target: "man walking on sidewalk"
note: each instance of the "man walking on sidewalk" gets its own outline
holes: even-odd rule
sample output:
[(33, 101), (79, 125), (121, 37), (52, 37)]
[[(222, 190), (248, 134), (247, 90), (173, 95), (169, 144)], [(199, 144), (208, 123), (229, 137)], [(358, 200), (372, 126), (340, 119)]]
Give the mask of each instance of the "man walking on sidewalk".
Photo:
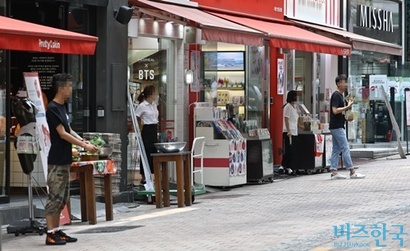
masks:
[(330, 122), (329, 127), (332, 137), (332, 145), (333, 143), (332, 153), (330, 161), (331, 178), (332, 180), (339, 179), (346, 179), (346, 176), (338, 173), (337, 170), (339, 162), (339, 155), (341, 152), (343, 161), (346, 165), (346, 169), (350, 170), (350, 179), (361, 179), (365, 178), (365, 175), (360, 174), (355, 171), (351, 158), (350, 153), (348, 142), (346, 137), (345, 126), (345, 121), (352, 121), (353, 117), (352, 115), (345, 119), (345, 112), (351, 108), (353, 101), (349, 99), (347, 106), (345, 106), (344, 98), (343, 94), (347, 89), (347, 79), (346, 75), (342, 74), (336, 77), (335, 81), (337, 86), (337, 90), (333, 93), (331, 97), (331, 101)]

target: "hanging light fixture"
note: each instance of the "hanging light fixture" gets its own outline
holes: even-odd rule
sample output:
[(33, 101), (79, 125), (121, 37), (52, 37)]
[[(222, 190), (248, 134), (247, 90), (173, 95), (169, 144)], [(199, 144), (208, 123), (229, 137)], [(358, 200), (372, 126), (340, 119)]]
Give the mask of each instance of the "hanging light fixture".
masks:
[(185, 71), (185, 80), (186, 84), (192, 84), (194, 79), (194, 74), (192, 70), (188, 69), (186, 70)]

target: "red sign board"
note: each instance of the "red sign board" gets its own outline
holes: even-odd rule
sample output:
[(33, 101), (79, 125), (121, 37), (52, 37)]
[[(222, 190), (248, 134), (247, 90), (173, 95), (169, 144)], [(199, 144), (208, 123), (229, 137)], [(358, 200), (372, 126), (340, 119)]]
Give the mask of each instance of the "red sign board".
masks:
[(254, 1), (244, 0), (227, 1), (221, 0), (195, 0), (198, 2), (200, 7), (209, 8), (228, 11), (260, 16), (284, 20), (284, 0), (252, 0)]

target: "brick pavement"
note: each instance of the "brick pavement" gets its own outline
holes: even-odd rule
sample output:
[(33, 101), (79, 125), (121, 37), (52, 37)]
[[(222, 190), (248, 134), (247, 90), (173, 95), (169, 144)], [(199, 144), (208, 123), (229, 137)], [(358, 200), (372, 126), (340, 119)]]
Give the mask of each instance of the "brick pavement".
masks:
[[(45, 247), (44, 236), (30, 235), (15, 237), (3, 233), (3, 250), (45, 250), (145, 250), (273, 250), (292, 250), (410, 250), (410, 160), (393, 156), (389, 161), (385, 158), (359, 164), (359, 171), (367, 175), (365, 180), (339, 180), (331, 181), (329, 173), (310, 175), (303, 175), (290, 179), (278, 180), (271, 184), (245, 186), (219, 192), (198, 196), (193, 206), (179, 209), (174, 205), (165, 209), (155, 209), (153, 205), (143, 205), (128, 212), (117, 214), (113, 222), (105, 222), (103, 218), (99, 218), (99, 224), (91, 226), (80, 222), (66, 227), (67, 232), (79, 238), (79, 242), (60, 247)], [(370, 248), (335, 248), (333, 243), (346, 241), (345, 237), (333, 238), (333, 226), (347, 223), (368, 225), (380, 223), (405, 225), (405, 232), (409, 233), (405, 238), (404, 247), (400, 248), (397, 241), (386, 239), (386, 249), (376, 248), (374, 239), (367, 239), (362, 241), (370, 244)], [(99, 227), (116, 227), (120, 229), (124, 226), (138, 226), (137, 228), (111, 233), (97, 233), (87, 234), (78, 232)]]

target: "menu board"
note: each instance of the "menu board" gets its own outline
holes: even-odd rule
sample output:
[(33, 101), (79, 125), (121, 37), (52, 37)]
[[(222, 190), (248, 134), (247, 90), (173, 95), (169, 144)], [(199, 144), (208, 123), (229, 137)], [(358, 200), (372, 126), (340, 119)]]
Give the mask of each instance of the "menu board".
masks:
[(20, 89), (24, 88), (24, 79), (21, 73), (24, 72), (38, 72), (39, 83), (42, 91), (46, 96), (48, 100), (52, 100), (54, 96), (54, 92), (52, 89), (52, 77), (54, 74), (62, 72), (63, 61), (63, 55), (58, 54), (42, 53), (37, 53), (19, 52), (17, 51), (12, 54), (11, 59), (13, 68), (11, 72), (13, 81), (12, 86), (12, 92), (15, 93)]
[(52, 76), (57, 73), (61, 72), (59, 62), (57, 62), (56, 56), (52, 55), (35, 55), (37, 56), (32, 56), (30, 61), (29, 61), (27, 66), (29, 71), (32, 72), (38, 72), (39, 76), (40, 84), (42, 90), (44, 91), (52, 89)]

